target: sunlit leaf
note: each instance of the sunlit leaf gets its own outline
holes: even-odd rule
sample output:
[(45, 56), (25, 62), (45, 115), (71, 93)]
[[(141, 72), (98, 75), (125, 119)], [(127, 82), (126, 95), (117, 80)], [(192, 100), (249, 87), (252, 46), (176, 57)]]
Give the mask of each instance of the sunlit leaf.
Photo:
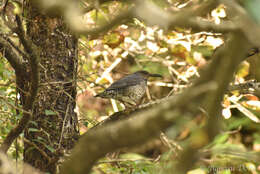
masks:
[(248, 75), (249, 71), (249, 66), (251, 65), (247, 62), (245, 61), (243, 62), (239, 65), (238, 70), (236, 74), (238, 77), (242, 78)]
[(188, 55), (189, 54), (187, 50), (183, 45), (179, 44), (178, 45), (172, 46), (170, 48), (170, 53), (173, 53), (171, 54), (177, 57), (179, 57), (185, 59)]
[(194, 52), (198, 52), (202, 54), (203, 57), (207, 58), (211, 57), (214, 51), (213, 47), (212, 46), (204, 45), (192, 45), (191, 50), (192, 54)]
[(119, 34), (121, 33), (113, 32), (115, 33), (111, 33), (109, 34), (104, 36), (104, 38), (103, 42), (108, 45), (112, 48), (118, 47), (117, 46), (123, 41), (124, 37), (121, 35)]
[(103, 25), (108, 22), (107, 21), (107, 20), (103, 13), (98, 12), (95, 10), (89, 13), (92, 15), (90, 15), (93, 21), (95, 21), (97, 25)]

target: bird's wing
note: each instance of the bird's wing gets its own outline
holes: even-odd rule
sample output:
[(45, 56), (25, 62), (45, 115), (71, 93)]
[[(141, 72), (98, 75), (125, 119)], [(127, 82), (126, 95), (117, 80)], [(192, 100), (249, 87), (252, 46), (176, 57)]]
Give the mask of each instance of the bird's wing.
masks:
[(138, 84), (142, 82), (143, 80), (144, 82), (144, 79), (138, 76), (129, 75), (127, 76), (126, 76), (111, 84), (110, 87), (107, 88), (107, 90), (115, 89), (120, 88), (124, 88), (129, 86), (133, 86)]

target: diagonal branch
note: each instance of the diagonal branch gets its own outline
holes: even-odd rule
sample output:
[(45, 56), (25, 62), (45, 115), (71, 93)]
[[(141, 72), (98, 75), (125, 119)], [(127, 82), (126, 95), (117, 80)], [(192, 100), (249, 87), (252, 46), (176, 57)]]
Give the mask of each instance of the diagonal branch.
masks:
[(107, 153), (111, 152), (123, 147), (132, 146), (142, 143), (147, 140), (155, 136), (159, 135), (160, 130), (164, 130), (169, 127), (173, 125), (176, 119), (188, 112), (192, 111), (195, 107), (194, 106), (189, 108), (185, 107), (188, 103), (203, 95), (208, 91), (216, 88), (215, 83), (207, 83), (189, 90), (177, 97), (170, 98), (167, 102), (159, 104), (158, 106), (144, 111), (142, 111), (132, 116), (128, 116), (132, 119), (123, 120), (119, 122), (115, 122), (114, 124), (108, 124), (87, 133), (82, 137), (80, 142), (77, 144), (71, 157), (63, 166), (61, 173), (65, 174), (74, 173), (81, 174), (90, 172), (92, 166), (96, 161)]
[(29, 60), (31, 72), (31, 76), (30, 83), (31, 81), (29, 95), (26, 100), (24, 107), (25, 110), (29, 110), (32, 109), (33, 103), (36, 97), (38, 88), (39, 81), (38, 62), (38, 56), (35, 50), (36, 49), (35, 47), (30, 40), (25, 38), (25, 33), (23, 29), (20, 17), (17, 15), (16, 14), (16, 19), (18, 27), (16, 28), (16, 32), (27, 54), (30, 55)]
[[(23, 105), (23, 109), (29, 112), (29, 113), (32, 112), (33, 104), (35, 100), (37, 94), (38, 88), (39, 78), (38, 61), (38, 57), (36, 53), (35, 49), (31, 41), (25, 38), (25, 32), (24, 32), (20, 18), (16, 15), (17, 28), (12, 29), (17, 33), (17, 34), (27, 54), (30, 55), (29, 59), (30, 71), (31, 69), (30, 76), (31, 74), (30, 80), (30, 84), (28, 94), (25, 100), (25, 104)], [(7, 152), (12, 143), (23, 131), (26, 127), (31, 118), (31, 114), (25, 113), (23, 113), (23, 116), (16, 127), (11, 130), (5, 139), (3, 143), (0, 148), (3, 152)]]
[[(196, 108), (201, 105), (204, 105), (210, 115), (208, 125), (204, 128), (209, 141), (214, 138), (220, 127), (218, 123), (220, 122), (221, 100), (238, 65), (243, 59), (250, 45), (244, 35), (238, 32), (233, 34), (229, 42), (222, 48), (218, 50), (211, 64), (203, 73), (200, 79), (197, 80), (194, 85), (178, 96), (173, 97), (163, 103), (157, 105), (157, 107), (151, 108), (133, 115), (129, 115), (129, 119), (124, 120), (102, 126), (95, 129), (91, 130), (85, 134), (77, 145), (68, 161), (64, 163), (61, 172), (62, 174), (76, 173), (81, 174), (90, 172), (91, 168), (99, 158), (103, 157), (106, 153), (114, 151), (123, 147), (127, 147), (137, 145), (146, 141), (153, 137), (158, 135), (160, 131), (174, 125), (179, 116), (187, 115), (189, 113), (194, 113)], [(202, 146), (195, 148), (189, 148), (182, 153), (178, 165), (178, 169), (179, 173), (185, 173), (196, 161), (197, 150)]]
[(243, 60), (246, 55), (247, 51), (250, 46), (247, 39), (245, 35), (240, 32), (234, 32), (231, 36), (230, 41), (225, 44), (222, 48), (218, 50), (215, 55), (213, 61), (206, 71), (202, 75), (200, 79), (194, 84), (195, 86), (200, 85), (204, 82), (205, 83), (211, 78), (217, 85), (217, 89), (213, 91), (210, 91), (199, 101), (207, 112), (209, 118), (206, 126), (201, 129), (206, 133), (205, 138), (205, 143), (201, 143), (198, 147), (193, 147), (190, 145), (183, 151), (176, 167), (178, 169), (178, 173), (186, 173), (188, 169), (190, 169), (198, 159), (198, 150), (212, 140), (219, 133), (221, 126), (222, 117), (221, 116), (221, 111), (222, 109), (221, 102), (230, 82), (233, 78), (233, 74), (236, 70), (238, 66)]
[(192, 7), (186, 8), (180, 11), (176, 11), (172, 13), (167, 12), (147, 1), (139, 1), (139, 3), (135, 9), (135, 14), (137, 17), (142, 19), (151, 24), (158, 25), (165, 28), (169, 29), (173, 29), (177, 27), (187, 28), (191, 28), (196, 31), (209, 31), (214, 32), (225, 33), (236, 30), (240, 27), (237, 24), (232, 21), (223, 21), (223, 22), (219, 24), (215, 24), (215, 23), (204, 19), (198, 16), (202, 13), (208, 12), (210, 12), (206, 10), (207, 7), (209, 10), (215, 7), (215, 6), (219, 4), (215, 1), (209, 1), (208, 3), (200, 4), (200, 7), (194, 6), (196, 7)]
[(3, 55), (7, 60), (15, 71), (17, 73), (15, 74), (20, 74), (24, 70), (24, 66), (21, 61), (20, 57), (16, 54), (12, 48), (12, 47), (6, 40), (1, 37), (0, 38), (0, 49), (3, 54)]

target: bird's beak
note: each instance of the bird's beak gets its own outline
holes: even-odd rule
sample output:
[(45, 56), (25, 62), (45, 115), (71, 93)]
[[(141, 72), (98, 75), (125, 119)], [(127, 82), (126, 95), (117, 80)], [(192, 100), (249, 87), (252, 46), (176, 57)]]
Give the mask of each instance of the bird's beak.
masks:
[(158, 77), (162, 78), (164, 77), (159, 74), (149, 74), (150, 77)]

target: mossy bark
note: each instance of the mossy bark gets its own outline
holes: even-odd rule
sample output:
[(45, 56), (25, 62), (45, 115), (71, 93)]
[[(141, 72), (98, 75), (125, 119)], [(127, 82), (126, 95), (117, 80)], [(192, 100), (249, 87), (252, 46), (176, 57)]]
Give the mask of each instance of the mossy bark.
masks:
[(27, 14), (26, 19), (26, 30), (28, 38), (31, 39), (39, 56), (39, 85), (37, 98), (34, 103), (32, 119), (25, 131), (24, 136), (26, 140), (24, 144), (24, 162), (28, 163), (34, 167), (39, 169), (44, 172), (56, 173), (57, 163), (63, 152), (72, 148), (78, 136), (78, 122), (76, 113), (74, 111), (75, 106), (76, 90), (77, 64), (77, 39), (68, 29), (62, 18), (56, 17), (50, 17), (40, 13), (40, 11), (28, 2), (26, 9)]

